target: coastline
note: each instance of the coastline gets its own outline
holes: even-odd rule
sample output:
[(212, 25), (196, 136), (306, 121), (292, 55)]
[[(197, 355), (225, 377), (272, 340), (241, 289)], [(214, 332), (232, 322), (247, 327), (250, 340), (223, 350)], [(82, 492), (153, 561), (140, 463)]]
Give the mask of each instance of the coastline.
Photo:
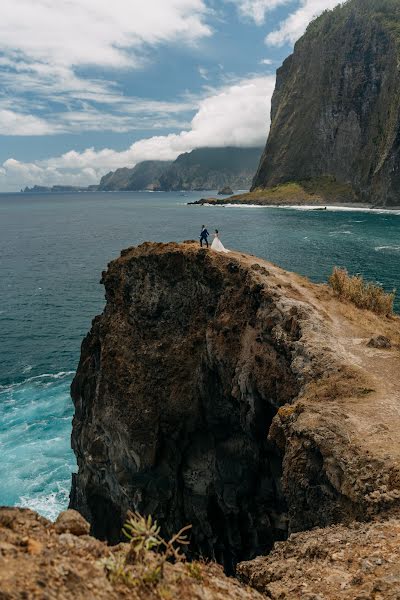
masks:
[[(205, 200), (194, 202), (188, 202), (187, 205), (192, 205), (221, 208), (250, 208), (273, 209), (316, 211), (325, 211), (329, 212), (336, 211), (344, 211), (355, 212), (395, 214), (400, 216), (400, 205), (387, 207), (370, 205), (366, 203), (352, 203), (348, 202), (331, 204), (311, 204), (291, 203), (269, 204), (238, 202), (228, 202), (230, 201), (221, 202), (220, 200), (208, 202)], [(209, 200), (214, 200), (210, 198)]]

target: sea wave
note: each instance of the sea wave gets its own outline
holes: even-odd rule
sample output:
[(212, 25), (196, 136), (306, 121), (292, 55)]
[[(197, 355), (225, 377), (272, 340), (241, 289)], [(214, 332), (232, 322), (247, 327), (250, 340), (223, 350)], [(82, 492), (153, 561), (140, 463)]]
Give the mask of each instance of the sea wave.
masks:
[(56, 519), (60, 512), (65, 509), (68, 505), (70, 488), (66, 486), (59, 486), (60, 490), (49, 493), (39, 494), (34, 496), (24, 495), (20, 497), (19, 501), (15, 505), (22, 508), (29, 508), (37, 512), (52, 521)]
[(61, 371), (54, 374), (46, 373), (30, 377), (17, 382), (9, 383), (11, 384), (0, 385), (0, 393), (6, 391), (26, 386), (28, 384), (36, 382), (41, 382), (44, 380), (59, 380), (64, 378), (69, 377), (75, 373), (75, 371)]
[(377, 246), (373, 249), (378, 252), (383, 251), (396, 252), (400, 252), (400, 245), (386, 245), (382, 246)]
[(70, 380), (75, 371), (65, 370), (54, 373), (43, 373), (0, 387), (0, 447), (2, 458), (0, 465), (0, 480), (4, 483), (0, 490), (0, 504), (28, 507), (51, 519), (55, 519), (59, 512), (67, 507), (72, 472), (76, 469), (76, 461), (70, 446), (71, 421), (73, 408), (69, 392)]
[(367, 207), (347, 206), (342, 206), (328, 205), (323, 207), (312, 205), (272, 205), (250, 204), (245, 204), (229, 203), (223, 204), (205, 203), (198, 206), (203, 206), (219, 208), (248, 208), (271, 209), (287, 210), (333, 212), (355, 212), (360, 213), (387, 214), (400, 216), (400, 209), (369, 208)]

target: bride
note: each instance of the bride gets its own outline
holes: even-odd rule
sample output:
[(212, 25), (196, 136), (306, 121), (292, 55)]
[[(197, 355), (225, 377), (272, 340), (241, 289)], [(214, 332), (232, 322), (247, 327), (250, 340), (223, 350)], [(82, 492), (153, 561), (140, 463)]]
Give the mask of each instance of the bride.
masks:
[(214, 239), (211, 246), (211, 249), (215, 251), (220, 252), (228, 253), (230, 251), (226, 249), (225, 248), (219, 238), (219, 233), (217, 229), (216, 229), (214, 234)]

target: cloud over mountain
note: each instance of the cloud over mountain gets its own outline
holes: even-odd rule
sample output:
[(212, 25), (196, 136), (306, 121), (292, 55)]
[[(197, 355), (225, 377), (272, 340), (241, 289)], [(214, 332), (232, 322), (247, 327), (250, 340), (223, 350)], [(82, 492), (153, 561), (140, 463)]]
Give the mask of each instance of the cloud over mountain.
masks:
[(89, 148), (83, 152), (71, 151), (59, 156), (31, 163), (26, 163), (12, 159), (5, 161), (0, 172), (0, 183), (3, 179), (3, 186), (11, 189), (16, 186), (36, 184), (51, 185), (61, 183), (81, 185), (97, 183), (101, 176), (108, 171), (119, 167), (130, 166), (147, 159), (172, 160), (182, 153), (200, 147), (238, 146), (243, 147), (260, 146), (264, 144), (269, 127), (270, 102), (275, 82), (275, 76), (264, 76), (245, 79), (216, 91), (200, 101), (198, 110), (191, 122), (190, 128), (179, 133), (162, 136), (155, 136), (135, 142), (126, 151), (117, 151), (107, 148), (99, 151)]

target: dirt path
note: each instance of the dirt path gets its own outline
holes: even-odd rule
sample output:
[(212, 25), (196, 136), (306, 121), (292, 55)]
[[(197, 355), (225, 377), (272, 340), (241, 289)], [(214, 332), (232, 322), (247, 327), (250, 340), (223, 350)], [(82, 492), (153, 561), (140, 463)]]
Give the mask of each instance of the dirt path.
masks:
[[(320, 315), (324, 315), (325, 323), (330, 329), (335, 346), (334, 350), (346, 364), (352, 365), (361, 371), (368, 382), (365, 395), (340, 399), (330, 408), (340, 422), (340, 427), (345, 431), (349, 441), (363, 452), (392, 465), (396, 470), (400, 469), (400, 445), (399, 441), (400, 423), (400, 317), (384, 318), (367, 311), (361, 310), (349, 303), (340, 301), (335, 297), (327, 285), (316, 285), (296, 274), (287, 272), (266, 261), (236, 253), (229, 255), (248, 265), (258, 264), (266, 268), (275, 280), (276, 284), (285, 288), (288, 296), (305, 302), (317, 310)], [(369, 340), (378, 335), (384, 335), (392, 341), (392, 349), (379, 349), (368, 347)]]

